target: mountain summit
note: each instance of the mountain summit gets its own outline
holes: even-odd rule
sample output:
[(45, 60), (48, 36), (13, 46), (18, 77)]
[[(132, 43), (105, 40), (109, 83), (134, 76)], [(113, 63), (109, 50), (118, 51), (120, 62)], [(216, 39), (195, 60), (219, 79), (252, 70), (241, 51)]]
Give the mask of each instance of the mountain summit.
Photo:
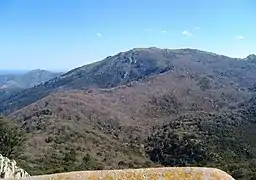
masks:
[(249, 61), (243, 61), (216, 54), (194, 49), (178, 49), (174, 50), (154, 48), (136, 48), (126, 52), (121, 52), (116, 55), (108, 57), (104, 60), (77, 68), (66, 73), (59, 77), (53, 78), (45, 83), (23, 91), (1, 102), (0, 111), (7, 113), (23, 107), (40, 99), (52, 92), (60, 90), (84, 89), (84, 90), (92, 88), (110, 88), (125, 84), (129, 82), (145, 79), (151, 76), (171, 71), (172, 73), (181, 75), (188, 74), (194, 75), (197, 74), (204, 74), (208, 76), (216, 76), (221, 81), (229, 81), (247, 88), (248, 87), (253, 85), (256, 72), (255, 65)]
[(248, 55), (245, 59), (245, 60), (253, 62), (256, 62), (256, 55), (255, 54), (252, 54)]

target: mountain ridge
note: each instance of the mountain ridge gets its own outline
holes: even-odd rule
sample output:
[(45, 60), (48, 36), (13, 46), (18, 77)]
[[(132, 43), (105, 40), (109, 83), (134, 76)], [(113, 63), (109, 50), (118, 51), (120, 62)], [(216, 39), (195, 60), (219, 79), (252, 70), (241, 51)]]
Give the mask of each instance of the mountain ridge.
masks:
[(43, 82), (45, 82), (56, 76), (57, 76), (63, 73), (57, 73), (48, 71), (46, 70), (36, 69), (20, 74), (16, 74), (12, 73), (2, 74), (0, 76), (0, 85), (3, 86), (10, 81), (12, 81), (16, 83), (18, 88), (27, 89), (25, 88), (30, 88)]
[(54, 73), (49, 71), (37, 69), (31, 71), (20, 73), (15, 74), (15, 73), (0, 74), (0, 99), (5, 99), (12, 95), (21, 91), (28, 88), (32, 88), (32, 87), (41, 83), (43, 83), (57, 76), (61, 75), (61, 73)]
[[(109, 88), (129, 83), (129, 82), (147, 78), (154, 75), (169, 71), (174, 71), (177, 73), (183, 74), (191, 71), (196, 74), (208, 73), (211, 76), (218, 76), (220, 80), (225, 80), (225, 78), (231, 78), (236, 83), (241, 83), (245, 86), (248, 87), (253, 85), (252, 81), (253, 77), (251, 74), (256, 74), (255, 64), (241, 59), (234, 59), (221, 55), (194, 49), (179, 49), (175, 50), (152, 48), (136, 48), (129, 51), (119, 53), (113, 56), (109, 56), (103, 60), (87, 65), (76, 68), (60, 76), (35, 87), (24, 91), (6, 100), (1, 102), (0, 111), (3, 112), (8, 113), (25, 106), (45, 96), (54, 91), (63, 90), (99, 88)], [(242, 78), (233, 74), (239, 74), (241, 70), (244, 76), (244, 82), (240, 80)], [(22, 100), (23, 102), (17, 104), (17, 100)], [(242, 70), (243, 69), (248, 69), (248, 72)], [(30, 94), (29, 98), (26, 94)]]
[(80, 67), (35, 87), (24, 91), (1, 103), (0, 109), (21, 126), (29, 136), (28, 147), (24, 154), (30, 157), (23, 165), (24, 160), (20, 160), (22, 166), (32, 175), (80, 170), (131, 168), (165, 166), (193, 166), (216, 167), (226, 171), (238, 179), (251, 178), (256, 177), (256, 166), (252, 165), (255, 159), (255, 108), (255, 86), (256, 64), (242, 59), (232, 58), (202, 51), (189, 49), (175, 50), (152, 48), (146, 48), (127, 51), (107, 58), (102, 61)]

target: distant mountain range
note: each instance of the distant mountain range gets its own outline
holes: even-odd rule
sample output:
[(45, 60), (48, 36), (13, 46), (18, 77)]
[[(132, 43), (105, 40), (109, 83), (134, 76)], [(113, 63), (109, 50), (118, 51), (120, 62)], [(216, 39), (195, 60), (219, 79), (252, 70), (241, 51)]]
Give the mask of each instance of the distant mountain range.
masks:
[(7, 98), (0, 100), (0, 112), (19, 123), (29, 136), (28, 147), (26, 153), (29, 157), (26, 161), (22, 159), (18, 160), (31, 175), (89, 169), (102, 169), (131, 168), (159, 166), (202, 166), (216, 167), (226, 171), (237, 179), (252, 179), (256, 177), (256, 151), (255, 147), (256, 141), (256, 99), (256, 55), (250, 55), (244, 59), (234, 58), (194, 49), (180, 49), (174, 50), (154, 48), (137, 48), (129, 51), (120, 53), (95, 63), (80, 67), (42, 83), (14, 94)]
[(28, 88), (32, 88), (34, 86), (45, 82), (53, 78), (61, 75), (61, 73), (56, 73), (44, 70), (38, 70), (33, 70), (28, 72), (22, 71), (1, 71), (0, 76), (0, 98), (5, 96), (5, 98), (13, 93), (16, 93), (20, 91)]

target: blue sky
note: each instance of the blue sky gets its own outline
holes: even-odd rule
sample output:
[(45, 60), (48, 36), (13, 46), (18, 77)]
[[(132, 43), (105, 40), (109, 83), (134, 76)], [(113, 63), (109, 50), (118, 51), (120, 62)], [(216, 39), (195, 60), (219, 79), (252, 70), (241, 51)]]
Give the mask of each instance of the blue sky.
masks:
[(0, 69), (35, 69), (35, 68), (60, 70), (64, 69), (67, 70), (105, 58), (106, 56), (113, 55), (121, 51), (125, 51), (135, 47), (151, 47), (151, 46), (163, 48), (196, 48), (223, 54), (234, 57), (243, 57), (256, 52), (256, 0), (188, 0), (184, 1), (176, 0), (64, 0), (0, 0)]

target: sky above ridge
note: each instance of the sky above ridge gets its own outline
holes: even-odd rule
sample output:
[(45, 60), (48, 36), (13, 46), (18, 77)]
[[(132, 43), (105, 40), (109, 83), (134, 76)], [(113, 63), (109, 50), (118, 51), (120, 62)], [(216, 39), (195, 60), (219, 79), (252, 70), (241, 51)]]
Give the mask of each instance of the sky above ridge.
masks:
[(131, 0), (127, 1), (117, 0), (11, 0), (0, 0), (0, 69), (34, 69), (67, 70), (96, 61), (100, 60), (108, 56), (137, 47), (154, 47), (174, 49), (181, 48), (196, 48), (226, 55), (233, 57), (243, 57), (256, 52), (256, 0), (195, 0), (191, 1), (169, 0)]

